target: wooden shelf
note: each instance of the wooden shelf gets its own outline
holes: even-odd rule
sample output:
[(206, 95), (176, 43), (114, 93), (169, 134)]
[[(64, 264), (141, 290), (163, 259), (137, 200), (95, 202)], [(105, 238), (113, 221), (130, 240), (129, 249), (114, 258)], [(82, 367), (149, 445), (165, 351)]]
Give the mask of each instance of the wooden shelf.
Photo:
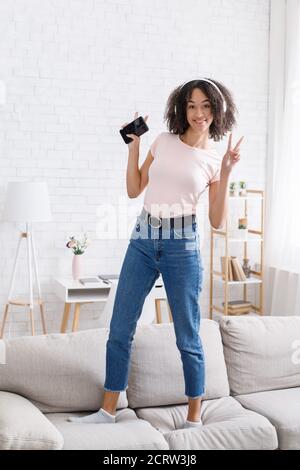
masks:
[[(262, 283), (262, 280), (258, 279), (251, 278), (244, 281), (227, 281), (227, 284), (230, 285), (240, 285), (249, 284), (247, 285), (254, 284), (258, 284)], [(216, 278), (215, 281), (218, 282), (223, 283), (221, 284), (226, 284), (226, 282), (225, 280)]]
[[(212, 229), (214, 235), (217, 237), (228, 238), (226, 239), (230, 242), (253, 242), (251, 241), (259, 242), (257, 241), (262, 242), (264, 241), (262, 237), (261, 238), (262, 233), (261, 231), (250, 229), (248, 229), (248, 233), (246, 237), (232, 237), (230, 233), (231, 233), (232, 230), (228, 230), (227, 232), (222, 230)], [(255, 235), (260, 235), (260, 238), (259, 238)]]
[[(236, 313), (228, 312), (227, 315), (237, 316), (235, 315), (245, 315), (250, 313), (254, 311), (255, 307), (251, 305), (248, 312), (234, 312)], [(219, 313), (225, 314), (225, 308), (221, 306), (215, 305), (213, 305), (214, 309), (215, 310)]]
[(261, 237), (260, 239), (256, 238), (228, 238), (228, 242), (254, 242), (252, 241), (257, 242), (263, 242), (263, 240)]
[[(259, 308), (252, 304), (251, 304), (249, 312), (235, 313), (229, 312), (226, 314), (232, 316), (243, 315), (247, 315), (256, 313), (257, 315), (257, 311), (259, 314)], [(214, 310), (219, 313), (224, 314), (225, 314), (225, 308), (221, 306), (217, 305), (214, 304), (213, 307)]]
[[(230, 315), (242, 315), (249, 314), (249, 312), (244, 312), (236, 313), (228, 312), (229, 304), (229, 287), (236, 285), (243, 286), (243, 300), (248, 302), (247, 295), (247, 288), (251, 285), (257, 285), (259, 289), (259, 306), (256, 306), (251, 303), (251, 308), (250, 313), (253, 312), (263, 316), (263, 292), (264, 282), (262, 269), (263, 265), (264, 241), (264, 191), (260, 190), (247, 190), (247, 196), (229, 196), (229, 202), (239, 199), (243, 201), (244, 207), (244, 217), (247, 218), (248, 214), (248, 200), (259, 200), (261, 209), (260, 218), (260, 229), (248, 229), (247, 237), (241, 238), (234, 237), (231, 230), (233, 230), (229, 223), (230, 213), (230, 204), (229, 204), (227, 220), (226, 219), (225, 229), (218, 230), (211, 227), (210, 260), (210, 319), (215, 312)], [(243, 243), (243, 251), (242, 258), (248, 258), (248, 243), (259, 242), (261, 272), (251, 270), (251, 277), (241, 281), (231, 281), (224, 279), (224, 274), (214, 269), (214, 238), (218, 239), (223, 238), (225, 247), (221, 257), (230, 258), (230, 249), (231, 243)], [(224, 308), (213, 303), (214, 291), (214, 282), (221, 284), (224, 288), (224, 296), (222, 300), (225, 304)]]
[(229, 199), (232, 200), (261, 200), (264, 198), (261, 196), (229, 196)]

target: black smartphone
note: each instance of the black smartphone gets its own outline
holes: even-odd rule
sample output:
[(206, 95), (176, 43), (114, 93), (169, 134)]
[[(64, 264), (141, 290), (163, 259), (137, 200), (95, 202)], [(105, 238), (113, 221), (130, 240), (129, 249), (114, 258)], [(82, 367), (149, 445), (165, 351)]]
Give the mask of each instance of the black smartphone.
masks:
[(129, 137), (126, 136), (126, 134), (134, 134), (138, 136), (139, 137), (150, 129), (148, 127), (142, 116), (141, 116), (136, 119), (127, 125), (122, 129), (119, 131), (123, 139), (126, 144), (130, 143), (133, 139)]

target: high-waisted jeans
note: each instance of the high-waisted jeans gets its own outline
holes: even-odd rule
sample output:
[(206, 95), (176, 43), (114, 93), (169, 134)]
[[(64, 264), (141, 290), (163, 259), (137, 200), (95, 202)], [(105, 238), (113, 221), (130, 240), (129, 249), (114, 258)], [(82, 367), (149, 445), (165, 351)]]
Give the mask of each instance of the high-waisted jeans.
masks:
[(103, 390), (119, 392), (127, 390), (130, 365), (131, 346), (136, 329), (137, 322), (142, 312), (145, 299), (161, 272), (172, 316), (176, 339), (176, 344), (180, 353), (182, 362), (185, 386), (185, 395), (190, 398), (197, 398), (205, 394), (205, 361), (203, 349), (199, 334), (200, 324), (200, 316), (199, 297), (202, 287), (202, 274), (203, 270), (199, 246), (199, 237), (196, 218), (181, 231), (176, 228), (154, 228), (145, 220), (144, 209), (137, 218), (123, 262), (119, 278), (110, 325), (109, 337), (106, 346), (106, 378)]

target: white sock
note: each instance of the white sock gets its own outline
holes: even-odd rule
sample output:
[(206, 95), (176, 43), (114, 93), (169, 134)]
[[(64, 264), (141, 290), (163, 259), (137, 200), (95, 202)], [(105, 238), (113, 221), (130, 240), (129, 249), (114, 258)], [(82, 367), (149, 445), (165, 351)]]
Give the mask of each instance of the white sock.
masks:
[(191, 421), (187, 420), (185, 421), (184, 428), (186, 428), (201, 427), (203, 424), (200, 418), (200, 421), (194, 422), (196, 421)]
[(71, 417), (67, 418), (68, 421), (82, 423), (115, 423), (115, 416), (100, 408), (101, 409), (97, 412), (83, 417)]

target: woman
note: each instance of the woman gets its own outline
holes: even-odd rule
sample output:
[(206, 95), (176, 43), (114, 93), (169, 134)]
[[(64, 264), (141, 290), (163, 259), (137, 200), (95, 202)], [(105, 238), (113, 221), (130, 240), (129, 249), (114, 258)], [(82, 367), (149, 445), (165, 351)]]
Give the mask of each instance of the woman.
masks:
[(226, 220), (228, 197), (228, 184), (231, 171), (240, 158), (240, 147), (243, 137), (232, 148), (232, 136), (230, 132), (227, 150), (221, 162), (217, 152), (210, 147), (209, 138), (218, 141), (236, 124), (235, 115), (236, 109), (231, 94), (225, 86), (213, 80), (202, 78), (187, 82), (175, 89), (168, 98), (165, 115), (169, 131), (160, 133), (152, 144), (147, 157), (140, 169), (138, 165), (140, 138), (130, 133), (129, 153), (127, 172), (127, 191), (130, 198), (137, 198), (147, 185), (143, 208), (134, 227), (122, 266), (114, 304), (106, 353), (106, 376), (102, 406), (98, 412), (82, 418), (69, 418), (75, 422), (114, 423), (119, 393), (127, 389), (129, 372), (131, 345), (144, 302), (161, 272), (172, 315), (177, 345), (181, 355), (185, 385), (185, 391), (188, 401), (188, 414), (183, 427), (201, 426), (201, 399), (205, 392), (205, 360), (199, 332), (200, 322), (199, 295), (202, 284), (202, 267), (197, 227), (196, 208), (200, 195), (209, 187), (209, 221), (214, 228), (221, 228)]

